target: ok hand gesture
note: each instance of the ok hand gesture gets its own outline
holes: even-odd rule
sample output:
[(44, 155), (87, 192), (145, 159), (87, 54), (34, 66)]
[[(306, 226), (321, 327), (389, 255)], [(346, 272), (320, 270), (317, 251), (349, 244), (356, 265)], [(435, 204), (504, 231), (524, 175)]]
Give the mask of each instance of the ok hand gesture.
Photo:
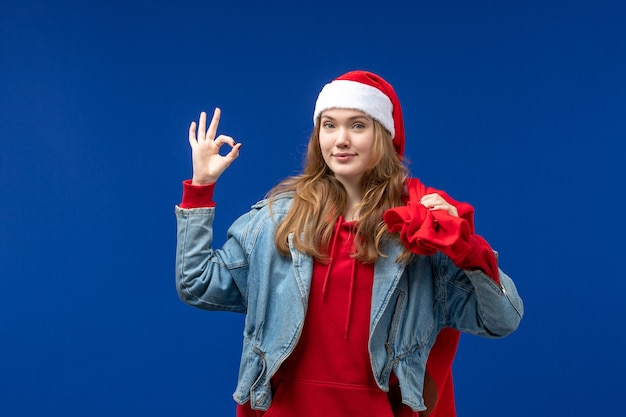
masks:
[[(189, 140), (192, 150), (192, 160), (193, 170), (192, 185), (204, 185), (216, 182), (218, 178), (226, 169), (239, 155), (241, 143), (236, 143), (232, 137), (221, 135), (215, 138), (221, 114), (220, 108), (216, 108), (207, 131), (206, 126), (206, 113), (202, 112), (200, 115), (197, 135), (196, 132), (196, 123), (192, 122), (189, 129)], [(224, 144), (228, 144), (231, 148), (230, 152), (223, 156), (219, 154), (219, 149)]]

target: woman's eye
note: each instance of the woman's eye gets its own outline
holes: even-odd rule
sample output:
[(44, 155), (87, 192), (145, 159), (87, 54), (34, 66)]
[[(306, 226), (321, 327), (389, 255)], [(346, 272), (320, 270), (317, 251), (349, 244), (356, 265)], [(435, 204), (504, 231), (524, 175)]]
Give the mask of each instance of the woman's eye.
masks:
[(329, 129), (333, 127), (332, 123), (328, 122), (324, 122), (323, 125), (324, 128)]
[(355, 123), (353, 127), (357, 129), (361, 129), (365, 128), (365, 125), (362, 123)]

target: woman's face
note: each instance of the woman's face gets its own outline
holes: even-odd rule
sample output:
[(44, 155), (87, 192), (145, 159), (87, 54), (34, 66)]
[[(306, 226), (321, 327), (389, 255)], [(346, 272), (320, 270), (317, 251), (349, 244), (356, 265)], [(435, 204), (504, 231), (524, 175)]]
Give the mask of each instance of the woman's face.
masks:
[(374, 141), (374, 123), (373, 119), (361, 111), (349, 109), (330, 109), (322, 112), (320, 122), (319, 141), (322, 154), (325, 162), (338, 180), (346, 187), (358, 187), (363, 175), (370, 165)]

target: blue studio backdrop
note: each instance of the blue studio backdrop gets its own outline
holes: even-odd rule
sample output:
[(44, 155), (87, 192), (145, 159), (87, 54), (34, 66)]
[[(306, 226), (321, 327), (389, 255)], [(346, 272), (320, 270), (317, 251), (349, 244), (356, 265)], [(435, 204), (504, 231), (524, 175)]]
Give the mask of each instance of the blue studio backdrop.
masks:
[(0, 4), (0, 416), (18, 417), (46, 415), (83, 416), (232, 416), (244, 316), (195, 310), (179, 301), (174, 286), (175, 227), (174, 206), (181, 200), (181, 182), (192, 174), (187, 128), (200, 112), (222, 107), (220, 131), (243, 143), (240, 157), (220, 179), (216, 189), (217, 215), (216, 240), (223, 243), (228, 225), (284, 177), (299, 172), (311, 127), (314, 101), (323, 84), (351, 69), (369, 69), (393, 83), (403, 106), (407, 135), (406, 151), (413, 176), (475, 206), (477, 230), (500, 252), (500, 266), (516, 280), (527, 313), (517, 333), (498, 341), (463, 336), (454, 367), (459, 416), (620, 415), (626, 369), (623, 300), (626, 289), (623, 264), (625, 226), (624, 141), (626, 134), (626, 3), (621, 1), (311, 1), (68, 1), (2, 0)]

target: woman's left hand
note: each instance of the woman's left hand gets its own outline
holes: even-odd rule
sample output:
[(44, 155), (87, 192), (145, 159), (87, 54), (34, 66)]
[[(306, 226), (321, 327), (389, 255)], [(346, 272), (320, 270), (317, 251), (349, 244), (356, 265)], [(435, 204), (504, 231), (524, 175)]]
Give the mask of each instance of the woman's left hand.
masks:
[(456, 207), (447, 202), (446, 200), (437, 193), (430, 194), (425, 194), (418, 202), (430, 210), (442, 210), (447, 211), (448, 214), (454, 217), (459, 217)]

